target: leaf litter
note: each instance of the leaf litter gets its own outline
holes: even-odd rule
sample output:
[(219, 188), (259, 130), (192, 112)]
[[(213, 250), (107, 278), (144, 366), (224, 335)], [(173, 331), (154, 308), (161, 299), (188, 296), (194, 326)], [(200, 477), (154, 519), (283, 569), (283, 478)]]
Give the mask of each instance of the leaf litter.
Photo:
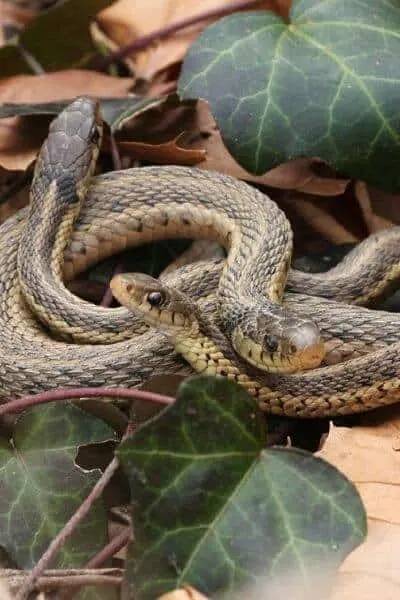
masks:
[[(151, 102), (131, 121), (122, 123), (116, 138), (121, 154), (130, 160), (148, 161), (152, 163), (193, 164), (200, 168), (220, 171), (256, 184), (269, 193), (290, 213), (295, 233), (296, 253), (328, 251), (331, 245), (358, 241), (370, 233), (393, 223), (399, 223), (398, 196), (359, 181), (353, 181), (326, 167), (320, 157), (300, 158), (281, 164), (263, 175), (253, 175), (244, 170), (226, 150), (221, 134), (206, 102), (188, 103), (173, 101), (165, 96), (156, 108)], [(157, 10), (146, 1), (119, 0), (101, 12), (91, 26), (94, 45), (77, 58), (56, 53), (49, 63), (42, 59), (44, 70), (55, 69), (52, 73), (29, 74), (30, 68), (10, 44), (4, 28), (11, 25), (20, 31), (35, 19), (37, 7), (23, 9), (4, 1), (0, 4), (3, 53), (0, 57), (0, 102), (25, 104), (60, 101), (84, 94), (113, 98), (129, 97), (146, 81), (145, 96), (153, 98), (153, 90), (176, 90), (178, 69), (188, 48), (210, 21), (205, 21), (159, 40), (155, 39), (151, 45), (126, 57), (124, 70), (108, 74), (81, 69), (80, 61), (89, 61), (94, 54), (96, 42), (117, 51), (141, 37), (202, 12), (218, 7), (221, 3), (214, 0), (195, 5), (177, 0), (157, 0)], [(349, 598), (368, 600), (378, 596), (383, 600), (397, 598), (399, 585), (396, 549), (400, 538), (396, 510), (399, 500), (397, 492), (399, 435), (397, 410), (382, 411), (384, 422), (367, 415), (350, 428), (338, 425), (332, 426), (320, 455), (334, 465), (356, 485), (366, 507), (369, 523), (368, 540), (350, 555), (341, 568), (333, 596), (334, 600)], [(27, 186), (8, 198), (6, 192), (11, 181), (32, 163), (47, 131), (48, 120), (35, 115), (0, 119), (0, 192), (7, 200), (2, 206), (3, 220), (27, 202)], [(274, 8), (277, 13), (286, 18), (291, 3), (287, 1), (261, 2), (254, 9)], [(43, 59), (55, 43), (53, 38), (39, 55)], [(28, 50), (39, 47), (43, 40), (34, 39)], [(195, 598), (192, 588), (184, 588), (185, 593)], [(161, 390), (165, 390), (165, 383), (160, 381)], [(29, 29), (24, 38), (29, 41)]]

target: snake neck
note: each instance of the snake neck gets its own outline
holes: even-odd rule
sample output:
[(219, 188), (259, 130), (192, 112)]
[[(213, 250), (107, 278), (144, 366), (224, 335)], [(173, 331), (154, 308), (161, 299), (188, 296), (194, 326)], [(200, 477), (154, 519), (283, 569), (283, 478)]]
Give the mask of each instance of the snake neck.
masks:
[(229, 358), (227, 358), (214, 341), (207, 336), (199, 332), (196, 336), (192, 336), (186, 332), (176, 332), (170, 337), (176, 352), (182, 356), (192, 367), (196, 372), (207, 375), (220, 376), (236, 382), (246, 389), (250, 395), (257, 398), (273, 391), (266, 387), (262, 387), (260, 383), (250, 377), (245, 373)]

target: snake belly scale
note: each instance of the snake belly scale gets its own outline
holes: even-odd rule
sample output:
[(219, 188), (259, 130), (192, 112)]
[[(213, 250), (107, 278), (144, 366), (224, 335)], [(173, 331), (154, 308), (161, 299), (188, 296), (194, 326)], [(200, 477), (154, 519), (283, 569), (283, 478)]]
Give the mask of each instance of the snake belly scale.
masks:
[[(158, 372), (188, 370), (171, 351), (163, 336), (150, 331), (127, 340), (108, 344), (71, 344), (53, 339), (39, 324), (27, 306), (21, 292), (17, 258), (27, 221), (28, 211), (22, 210), (0, 228), (0, 380), (2, 398), (55, 388), (82, 385), (121, 385), (134, 386)], [(152, 239), (175, 235), (185, 237), (202, 237), (209, 232), (212, 223), (203, 221), (203, 229), (193, 221), (193, 227), (186, 228), (188, 206), (181, 198), (192, 198), (194, 189), (203, 196), (206, 187), (208, 198), (225, 195), (230, 203), (252, 188), (229, 177), (178, 167), (155, 167), (108, 174), (92, 180), (65, 254), (64, 276), (69, 279), (96, 261), (130, 245)], [(377, 367), (363, 377), (358, 363), (349, 362), (338, 366), (315, 370), (305, 374), (276, 376), (278, 388), (274, 393), (274, 402), (263, 400), (265, 409), (281, 414), (300, 414), (304, 416), (320, 416), (368, 409), (396, 400), (399, 349), (396, 340), (395, 344), (373, 353), (370, 359)], [(145, 189), (151, 190), (151, 198), (160, 197), (170, 204), (176, 217), (167, 233), (155, 235), (148, 223), (154, 224), (154, 214), (139, 208)], [(210, 291), (206, 282), (207, 266), (198, 280), (201, 269), (187, 270), (171, 276), (170, 285), (199, 296)], [(274, 263), (280, 267), (269, 279), (270, 300), (274, 303), (282, 292), (289, 258), (285, 253)], [(236, 251), (236, 258), (242, 258), (240, 240), (232, 239), (232, 221), (236, 218), (234, 213), (223, 217), (230, 223), (213, 237)], [(329, 286), (329, 278), (319, 280), (310, 275), (300, 275), (300, 290), (308, 289), (318, 294), (318, 286)], [(384, 324), (392, 329), (396, 316), (370, 314), (367, 320), (377, 323), (380, 337), (384, 337)], [(358, 390), (358, 401), (329, 402), (330, 396), (344, 398), (349, 390)], [(251, 297), (261, 289), (255, 285), (242, 262), (237, 269), (247, 277)], [(328, 330), (327, 300), (320, 312), (321, 320), (318, 324), (324, 332)], [(83, 312), (85, 324), (90, 323), (87, 303), (73, 299)], [(291, 328), (294, 318), (301, 317), (305, 306), (304, 302), (301, 310), (282, 321)], [(352, 311), (367, 310), (344, 306), (343, 321), (347, 322)], [(296, 289), (296, 272), (290, 271), (289, 281)], [(380, 395), (375, 391), (378, 379), (385, 386)], [(392, 279), (397, 272), (395, 258), (390, 266)], [(80, 106), (81, 98), (74, 107), (79, 117), (83, 118)], [(223, 276), (227, 289), (234, 284), (227, 280), (225, 267)], [(270, 200), (271, 214), (281, 215)], [(49, 278), (60, 278), (55, 266)], [(159, 209), (159, 218), (165, 223), (165, 212)], [(119, 308), (119, 314), (127, 318), (128, 311)], [(116, 333), (120, 327), (110, 324), (111, 332)], [(110, 323), (118, 311), (109, 311)], [(37, 295), (33, 300), (40, 306), (41, 296)], [(23, 293), (32, 294), (30, 283)], [(285, 238), (285, 245), (290, 239), (289, 232)], [(400, 237), (399, 230), (390, 235)], [(253, 257), (250, 240), (249, 257)], [(375, 387), (372, 395), (371, 378)], [(61, 248), (69, 242), (64, 239)], [(215, 279), (208, 286), (215, 286)], [(48, 313), (56, 314), (56, 308)], [(313, 399), (309, 405), (304, 401)]]

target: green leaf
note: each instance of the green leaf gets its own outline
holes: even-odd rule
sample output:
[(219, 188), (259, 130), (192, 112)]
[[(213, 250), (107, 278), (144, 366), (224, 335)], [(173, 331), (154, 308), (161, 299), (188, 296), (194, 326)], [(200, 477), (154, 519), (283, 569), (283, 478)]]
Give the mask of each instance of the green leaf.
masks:
[[(74, 461), (79, 445), (100, 442), (114, 437), (111, 429), (103, 422), (67, 403), (56, 403), (41, 406), (26, 412), (17, 422), (12, 442), (0, 439), (0, 544), (20, 568), (31, 568), (55, 536), (80, 505), (99, 478), (100, 473), (97, 469), (87, 472), (78, 467)], [(97, 503), (64, 546), (56, 562), (58, 567), (81, 566), (107, 543), (107, 525), (105, 511), (101, 503)]]
[[(58, 2), (56, 6), (43, 12), (29, 24), (19, 37), (19, 41), (23, 48), (44, 71), (54, 71), (68, 68), (84, 66), (94, 55), (96, 51), (91, 38), (89, 26), (98, 12), (110, 5), (115, 0), (66, 0), (62, 2)], [(21, 58), (13, 48), (12, 43), (0, 49), (0, 76), (8, 76), (32, 72), (27, 60)], [(11, 57), (13, 62), (8, 62)]]
[(238, 13), (223, 19), (206, 29), (188, 51), (179, 83), (180, 94), (185, 98), (201, 97), (208, 100), (229, 151), (250, 172), (260, 174), (290, 159), (302, 156), (318, 156), (347, 175), (393, 191), (400, 190), (400, 112), (398, 108), (400, 99), (400, 8), (398, 0), (294, 0), (288, 25), (272, 12)]
[(74, 600), (119, 600), (119, 594), (118, 590), (114, 587), (98, 586), (87, 586), (81, 589), (77, 594), (74, 594)]
[(346, 555), (363, 540), (366, 530), (366, 516), (358, 493), (349, 481), (328, 463), (303, 451), (280, 448), (264, 450), (266, 439), (265, 418), (254, 401), (241, 387), (224, 379), (197, 376), (186, 380), (181, 386), (175, 403), (121, 444), (117, 454), (129, 479), (132, 496), (135, 539), (129, 548), (123, 598), (152, 599), (165, 592), (188, 583), (210, 597), (217, 592), (229, 594), (240, 585), (262, 584), (265, 598), (277, 579), (283, 578), (280, 597), (285, 597), (285, 583), (315, 594), (318, 585), (326, 585)]

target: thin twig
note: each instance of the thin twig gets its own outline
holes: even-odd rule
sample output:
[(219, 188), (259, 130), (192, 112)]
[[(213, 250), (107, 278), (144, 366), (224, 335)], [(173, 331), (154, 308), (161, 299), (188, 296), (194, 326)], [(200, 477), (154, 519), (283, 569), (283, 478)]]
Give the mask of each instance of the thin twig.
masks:
[[(114, 567), (110, 567), (98, 569), (89, 569), (85, 567), (81, 568), (71, 568), (57, 569), (55, 568), (46, 570), (43, 574), (43, 577), (50, 578), (56, 578), (60, 576), (64, 577), (71, 576), (76, 576), (92, 574), (103, 575), (119, 576), (123, 574), (120, 568)], [(31, 569), (25, 570), (6, 568), (0, 570), (0, 579), (4, 579), (11, 582), (12, 586), (20, 583), (20, 580), (24, 579), (31, 573)]]
[(88, 513), (94, 503), (102, 494), (106, 486), (119, 467), (119, 461), (115, 457), (109, 464), (98, 481), (84, 501), (51, 543), (29, 575), (16, 596), (16, 600), (25, 600), (34, 587), (37, 580), (43, 573), (48, 565), (55, 557), (68, 539), (76, 529), (78, 525)]
[(111, 155), (113, 166), (113, 170), (121, 170), (122, 168), (122, 163), (120, 153), (113, 132), (110, 132), (110, 139), (109, 137)]
[[(73, 588), (88, 585), (110, 585), (117, 586), (121, 583), (123, 574), (122, 570), (117, 568), (106, 568), (102, 569), (70, 569), (46, 570), (40, 578), (36, 582), (35, 587), (39, 590), (50, 590), (62, 587), (69, 587)], [(22, 586), (31, 572), (11, 569), (0, 569), (0, 579), (5, 582), (11, 590), (16, 590)]]
[(105, 57), (103, 57), (97, 61), (96, 67), (100, 69), (105, 69), (115, 62), (127, 56), (140, 51), (154, 43), (156, 41), (164, 39), (180, 30), (187, 28), (207, 20), (219, 18), (238, 10), (242, 10), (261, 3), (261, 0), (241, 0), (243, 1), (232, 3), (228, 3), (218, 8), (205, 11), (192, 17), (186, 18), (161, 28), (134, 40), (130, 43)]
[(50, 580), (44, 580), (40, 577), (34, 586), (40, 590), (53, 590), (59, 588), (79, 588), (85, 586), (120, 586), (123, 580), (122, 576), (119, 577), (103, 575), (81, 575), (83, 576), (71, 577), (72, 576), (66, 577), (53, 578)]
[(129, 542), (131, 535), (130, 528), (126, 527), (120, 534), (115, 536), (112, 540), (87, 563), (86, 568), (97, 568), (103, 565), (105, 561), (112, 557), (115, 554)]
[(141, 390), (125, 388), (85, 387), (56, 390), (51, 390), (37, 394), (24, 396), (8, 402), (0, 406), (0, 415), (18, 413), (30, 407), (55, 401), (61, 401), (75, 399), (85, 397), (104, 397), (122, 398), (134, 400), (138, 399), (166, 405), (171, 405), (174, 401), (174, 397)]

